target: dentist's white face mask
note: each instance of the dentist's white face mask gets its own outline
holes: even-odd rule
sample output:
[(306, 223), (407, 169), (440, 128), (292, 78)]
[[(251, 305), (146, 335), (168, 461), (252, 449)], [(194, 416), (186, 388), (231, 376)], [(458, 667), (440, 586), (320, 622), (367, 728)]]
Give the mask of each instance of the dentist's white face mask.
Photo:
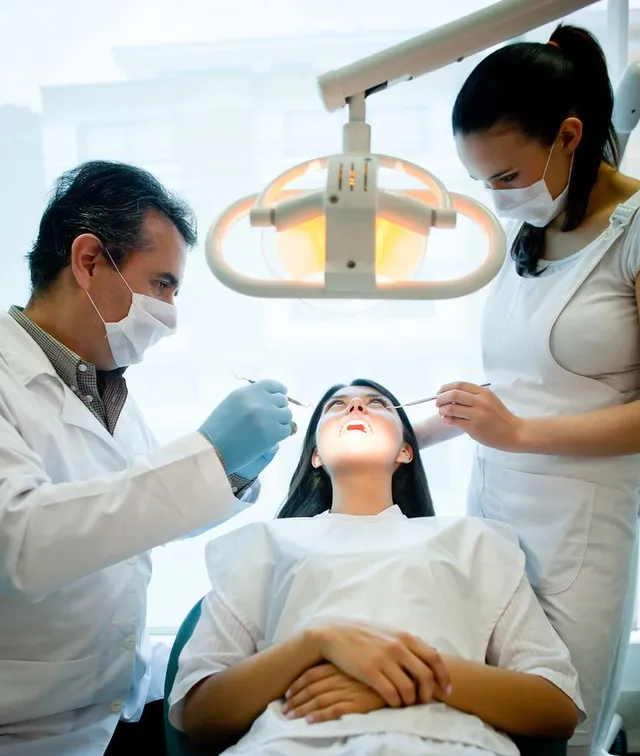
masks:
[(504, 218), (514, 219), (538, 227), (545, 227), (566, 209), (571, 172), (573, 164), (573, 153), (571, 163), (567, 185), (563, 191), (557, 198), (553, 199), (547, 187), (545, 179), (550, 160), (555, 146), (555, 141), (551, 148), (543, 174), (540, 180), (524, 188), (513, 188), (501, 190), (490, 189), (497, 215)]
[(109, 324), (105, 321), (88, 292), (87, 296), (96, 310), (105, 327), (107, 340), (115, 363), (120, 367), (126, 367), (141, 362), (146, 350), (158, 343), (163, 338), (174, 334), (177, 329), (177, 308), (173, 305), (139, 293), (133, 292), (108, 253), (107, 253), (120, 277), (131, 293), (132, 299), (128, 314), (120, 321)]

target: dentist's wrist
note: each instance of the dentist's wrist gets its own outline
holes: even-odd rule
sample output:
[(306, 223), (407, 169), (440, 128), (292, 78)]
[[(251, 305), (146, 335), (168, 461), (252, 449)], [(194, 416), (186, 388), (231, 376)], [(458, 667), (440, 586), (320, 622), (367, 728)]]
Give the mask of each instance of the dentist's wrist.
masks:
[(254, 484), (256, 479), (250, 480), (233, 473), (227, 476), (232, 491), (234, 495), (237, 498), (241, 497), (246, 491), (249, 488)]
[(211, 446), (215, 452), (220, 462), (227, 477), (229, 477), (229, 475), (226, 464), (222, 455), (218, 449), (210, 438), (204, 430), (201, 427), (198, 432)]

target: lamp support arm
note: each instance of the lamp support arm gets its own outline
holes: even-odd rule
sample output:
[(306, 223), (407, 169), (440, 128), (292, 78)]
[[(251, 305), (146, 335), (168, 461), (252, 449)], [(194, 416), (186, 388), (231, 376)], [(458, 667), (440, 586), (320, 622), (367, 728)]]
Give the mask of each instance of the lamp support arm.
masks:
[(465, 58), (593, 4), (597, 0), (502, 0), (485, 8), (350, 64), (320, 76), (318, 82), (321, 96), (327, 110), (333, 112), (345, 106), (354, 96), (363, 94), (367, 96), (384, 89), (394, 83), (413, 79)]

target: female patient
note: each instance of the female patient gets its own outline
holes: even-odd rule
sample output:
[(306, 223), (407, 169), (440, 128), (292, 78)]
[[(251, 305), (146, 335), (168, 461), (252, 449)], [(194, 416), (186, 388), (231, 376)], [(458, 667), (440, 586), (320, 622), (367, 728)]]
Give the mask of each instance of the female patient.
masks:
[(483, 520), (435, 518), (411, 423), (388, 391), (369, 381), (355, 381), (351, 386), (331, 388), (314, 411), (287, 500), (275, 521), (252, 523), (214, 540), (206, 555), (213, 588), (203, 601), (201, 619), (181, 655), (177, 678), (170, 699), (170, 720), (195, 741), (219, 746), (239, 739), (225, 754), (300, 755), (328, 752), (334, 756), (404, 754), (479, 756), (518, 754), (513, 742), (503, 734), (569, 738), (576, 726), (582, 706), (568, 652), (547, 621), (524, 575), (524, 558), (510, 529)]

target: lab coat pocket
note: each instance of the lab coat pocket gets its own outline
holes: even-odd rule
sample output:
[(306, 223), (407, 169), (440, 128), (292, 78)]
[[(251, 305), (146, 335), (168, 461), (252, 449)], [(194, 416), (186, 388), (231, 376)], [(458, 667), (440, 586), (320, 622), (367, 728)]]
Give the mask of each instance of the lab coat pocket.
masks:
[(99, 655), (76, 660), (56, 662), (46, 661), (30, 661), (0, 660), (0, 726), (22, 721), (51, 716), (83, 707), (92, 704), (94, 699), (100, 659)]
[(575, 580), (582, 566), (590, 531), (596, 488), (595, 484), (577, 479), (486, 467), (483, 498), (487, 503), (488, 516), (510, 523), (517, 531), (526, 559), (527, 574), (534, 589), (539, 594), (555, 594), (566, 590)]

